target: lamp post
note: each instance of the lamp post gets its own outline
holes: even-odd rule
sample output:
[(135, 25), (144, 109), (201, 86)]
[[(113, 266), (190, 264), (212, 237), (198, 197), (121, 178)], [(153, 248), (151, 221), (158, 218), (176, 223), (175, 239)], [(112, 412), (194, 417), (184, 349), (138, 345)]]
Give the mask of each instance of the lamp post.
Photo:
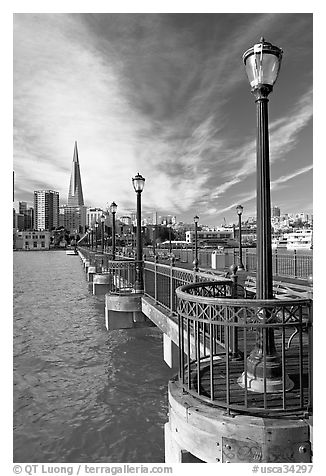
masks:
[(101, 217), (101, 249), (103, 255), (104, 253), (104, 227), (105, 217), (103, 214)]
[(197, 237), (198, 229), (198, 225), (199, 217), (196, 215), (194, 218), (195, 228), (195, 232), (194, 255), (195, 255), (193, 263), (194, 264), (194, 268), (193, 268), (195, 272), (198, 272), (199, 268), (198, 267), (198, 235)]
[(156, 252), (156, 227), (155, 224), (152, 230), (153, 230), (153, 252), (155, 258)]
[(93, 252), (94, 242), (94, 231), (92, 227), (91, 230), (91, 246)]
[(98, 238), (98, 232), (97, 234), (98, 226), (99, 226), (98, 222), (95, 222), (95, 248), (97, 253), (98, 242), (97, 244)]
[(136, 242), (136, 274), (135, 291), (142, 292), (143, 290), (143, 286), (142, 261), (142, 247), (141, 224), (141, 194), (144, 188), (145, 178), (138, 173), (132, 180), (133, 186), (135, 191), (137, 195), (137, 219)]
[(115, 215), (117, 210), (117, 206), (115, 202), (112, 202), (110, 206), (110, 210), (112, 214), (112, 260), (115, 260), (116, 244), (116, 239), (115, 241), (116, 236), (115, 227)]
[(171, 235), (171, 224), (168, 225), (169, 233), (169, 253), (171, 256), (172, 252), (172, 248)]
[(244, 268), (244, 266), (242, 260), (242, 236), (241, 221), (243, 210), (243, 209), (242, 205), (238, 205), (236, 208), (236, 209), (238, 216), (239, 235), (239, 259), (238, 270), (243, 270)]
[[(271, 223), (270, 178), (268, 124), (268, 96), (272, 91), (280, 69), (283, 51), (279, 48), (261, 38), (260, 42), (247, 50), (243, 55), (246, 72), (251, 86), (251, 91), (255, 98), (257, 115), (257, 141), (256, 145), (257, 167), (257, 247), (256, 252), (257, 262), (256, 285), (256, 299), (261, 300), (268, 300), (273, 298), (272, 270)], [(291, 389), (293, 384), (287, 375), (282, 376), (282, 364), (276, 350), (273, 329), (270, 327), (257, 330), (255, 347), (247, 359), (247, 383), (250, 390), (263, 393), (277, 392)], [(270, 317), (270, 311), (263, 307), (256, 316), (265, 324)], [(244, 386), (244, 373), (239, 380), (240, 385)], [(285, 389), (283, 389), (283, 378), (285, 383)]]

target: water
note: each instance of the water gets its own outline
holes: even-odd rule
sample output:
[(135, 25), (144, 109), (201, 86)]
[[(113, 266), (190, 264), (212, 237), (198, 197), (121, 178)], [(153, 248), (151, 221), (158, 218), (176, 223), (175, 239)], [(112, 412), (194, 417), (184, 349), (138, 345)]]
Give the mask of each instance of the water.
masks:
[(137, 463), (164, 462), (164, 439), (163, 426), (167, 419), (167, 383), (173, 373), (162, 360), (162, 335), (158, 329), (152, 328), (107, 332), (104, 323), (104, 298), (90, 295), (80, 259), (60, 251), (38, 252), (14, 252), (14, 462), (68, 463), (77, 462), (119, 463), (124, 462)]

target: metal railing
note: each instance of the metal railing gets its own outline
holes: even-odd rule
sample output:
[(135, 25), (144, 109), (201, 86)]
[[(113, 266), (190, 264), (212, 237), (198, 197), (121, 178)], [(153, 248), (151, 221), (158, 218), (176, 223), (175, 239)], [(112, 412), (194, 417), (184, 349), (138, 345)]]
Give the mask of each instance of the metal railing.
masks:
[[(222, 280), (225, 274), (224, 272), (217, 273), (214, 277), (210, 274), (179, 268), (174, 265), (174, 261), (172, 258), (170, 265), (160, 264), (156, 262), (144, 261), (144, 294), (154, 299), (155, 303), (160, 305), (170, 312), (171, 315), (176, 314), (177, 310), (177, 300), (175, 291), (179, 287), (185, 284), (196, 282), (201, 282), (209, 280)], [(229, 280), (227, 281), (231, 283), (233, 281)]]
[[(277, 250), (273, 250), (272, 258), (273, 270), (273, 275), (275, 276), (304, 279), (313, 274), (313, 256), (307, 254), (297, 253), (295, 249), (292, 253), (283, 253)], [(239, 252), (237, 248), (232, 249), (228, 249), (223, 252), (218, 252), (218, 257), (223, 258), (219, 260), (222, 264), (222, 268), (228, 268), (233, 264), (238, 264), (238, 260)], [(243, 248), (242, 260), (245, 270), (249, 272), (256, 272), (256, 254), (254, 249)], [(192, 264), (194, 257), (193, 249), (173, 249), (172, 251), (174, 256), (183, 263)], [(200, 249), (198, 253), (199, 267), (208, 268), (212, 266), (212, 250), (206, 250)], [(167, 250), (157, 250), (156, 252), (161, 258), (165, 256), (167, 258), (169, 254)], [(154, 254), (151, 251), (150, 255)]]
[[(228, 413), (236, 412), (273, 417), (288, 414), (297, 417), (303, 417), (311, 411), (312, 399), (312, 301), (308, 299), (281, 300), (232, 299), (232, 284), (225, 281), (187, 284), (177, 289), (179, 329), (179, 381), (184, 391), (208, 404), (224, 408)], [(248, 373), (247, 359), (255, 346), (255, 341), (259, 332), (263, 341), (270, 330), (274, 333), (277, 356), (281, 371), (277, 391), (269, 391), (265, 376), (261, 393), (253, 390), (251, 378)], [(264, 369), (267, 364), (265, 345), (262, 358)]]
[(109, 285), (109, 292), (120, 293), (133, 292), (136, 279), (136, 269), (137, 265), (143, 266), (143, 262), (139, 262), (134, 260), (124, 258), (117, 255), (115, 260), (112, 260), (112, 254), (100, 254), (84, 248), (80, 248), (82, 255), (90, 261), (90, 266), (94, 266), (96, 268), (96, 272), (104, 276), (107, 275), (109, 277), (106, 283)]

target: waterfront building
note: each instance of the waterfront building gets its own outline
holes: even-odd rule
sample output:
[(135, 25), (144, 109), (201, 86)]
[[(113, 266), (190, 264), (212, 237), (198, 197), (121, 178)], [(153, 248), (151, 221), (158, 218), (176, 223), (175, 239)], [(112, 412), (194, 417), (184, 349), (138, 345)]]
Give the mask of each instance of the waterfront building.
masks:
[[(230, 241), (234, 239), (234, 234), (233, 229), (222, 228), (216, 231), (204, 231), (206, 230), (197, 231), (197, 242), (199, 247), (206, 247), (210, 246), (213, 247), (220, 246), (224, 246), (230, 243)], [(187, 230), (186, 233), (186, 242), (193, 245), (195, 236), (195, 230)]]
[(130, 226), (131, 224), (131, 217), (129, 216), (122, 216), (121, 218), (120, 216), (120, 221), (125, 225)]
[(101, 217), (104, 213), (104, 215), (108, 214), (101, 208), (88, 207), (86, 213), (86, 226), (89, 228), (95, 225), (95, 221), (96, 222), (100, 223), (101, 219)]
[(17, 231), (15, 238), (15, 250), (34, 250), (36, 251), (41, 250), (49, 250), (50, 246), (50, 235), (51, 235), (50, 231), (44, 231)]
[(58, 226), (59, 210), (59, 192), (50, 190), (39, 190), (34, 192), (34, 230), (50, 230)]

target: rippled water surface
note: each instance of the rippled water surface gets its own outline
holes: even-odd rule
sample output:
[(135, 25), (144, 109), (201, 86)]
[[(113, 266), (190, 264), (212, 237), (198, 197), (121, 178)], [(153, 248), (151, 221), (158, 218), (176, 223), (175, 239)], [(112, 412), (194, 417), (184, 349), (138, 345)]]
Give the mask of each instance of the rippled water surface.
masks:
[(14, 252), (14, 462), (164, 462), (163, 426), (167, 419), (167, 384), (172, 372), (162, 360), (162, 334), (155, 328), (107, 332), (104, 323), (104, 297), (91, 296), (79, 256), (68, 256), (62, 251), (38, 252)]

